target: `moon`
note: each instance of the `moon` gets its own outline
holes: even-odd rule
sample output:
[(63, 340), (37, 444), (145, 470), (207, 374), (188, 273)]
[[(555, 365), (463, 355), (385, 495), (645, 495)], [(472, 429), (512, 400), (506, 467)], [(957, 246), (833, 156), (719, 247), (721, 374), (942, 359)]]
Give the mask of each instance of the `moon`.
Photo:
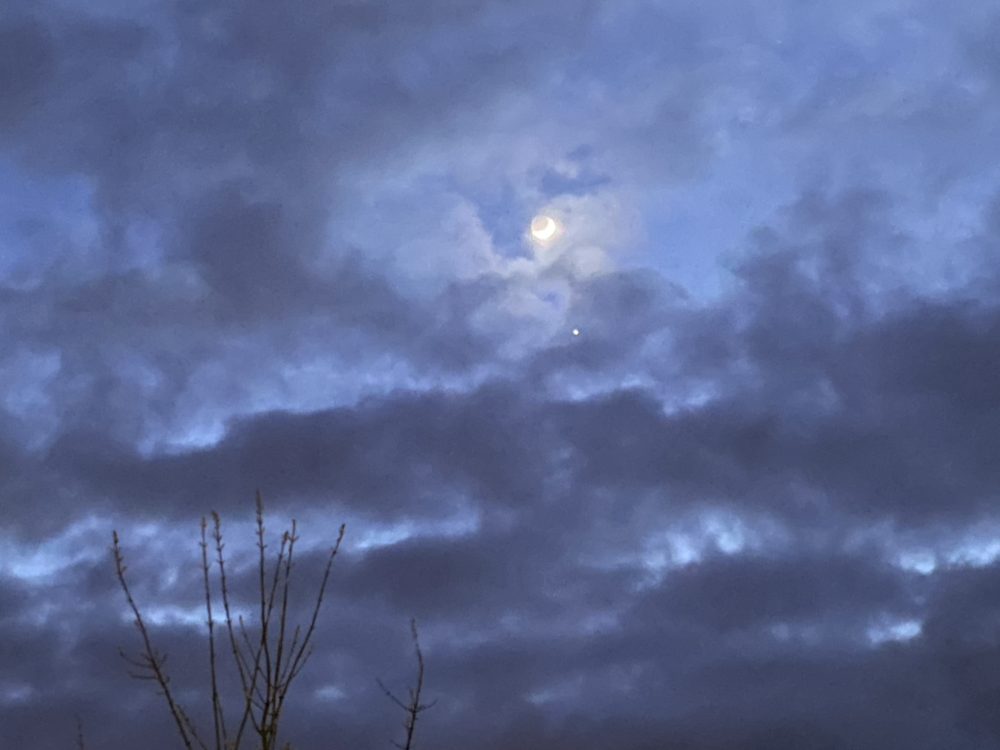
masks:
[(530, 230), (533, 238), (543, 242), (552, 239), (556, 234), (558, 227), (556, 222), (553, 218), (543, 215), (539, 215), (532, 220)]

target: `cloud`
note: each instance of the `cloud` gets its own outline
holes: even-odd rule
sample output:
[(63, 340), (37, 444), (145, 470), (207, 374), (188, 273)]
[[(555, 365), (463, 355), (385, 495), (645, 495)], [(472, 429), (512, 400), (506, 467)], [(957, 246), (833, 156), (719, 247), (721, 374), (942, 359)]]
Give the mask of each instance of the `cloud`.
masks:
[[(675, 696), (660, 724), (640, 723), (648, 740), (674, 738), (711, 747), (736, 742), (794, 743), (806, 735), (863, 743), (874, 737), (912, 737), (917, 748), (947, 736), (973, 746), (976, 731), (991, 731), (981, 696), (973, 687), (945, 703), (973, 723), (965, 740), (932, 715), (919, 737), (884, 709), (917, 672), (931, 667), (955, 675), (952, 648), (939, 645), (950, 614), (983, 594), (960, 594), (950, 579), (892, 567), (901, 531), (963, 527), (990, 508), (990, 391), (969, 373), (990, 370), (995, 310), (951, 300), (891, 299), (889, 311), (871, 306), (853, 281), (861, 264), (835, 232), (791, 253), (778, 226), (739, 269), (744, 286), (723, 304), (699, 306), (662, 285), (625, 273), (598, 275), (587, 283), (604, 355), (550, 355), (526, 363), (508, 379), (462, 391), (403, 391), (330, 410), (261, 413), (231, 421), (219, 442), (171, 454), (144, 454), (97, 431), (62, 433), (40, 464), (55, 481), (96, 500), (106, 497), (115, 516), (176, 524), (212, 506), (238, 515), (256, 486), (265, 486), (277, 509), (324, 507), (356, 519), (396, 519), (398, 525), (455, 512), (476, 519), (451, 539), (418, 535), (350, 554), (338, 570), (340, 596), (351, 604), (330, 626), (352, 639), (343, 686), (362, 679), (365, 654), (381, 665), (369, 621), (387, 638), (402, 610), (421, 616), (439, 690), (466, 711), (485, 712), (503, 695), (514, 704), (483, 721), (493, 737), (567, 738), (570, 717), (592, 705), (589, 738), (625, 730), (622, 716), (656, 715), (654, 700)], [(529, 384), (572, 369), (611, 376), (618, 360), (626, 370), (708, 388), (700, 400), (669, 406), (655, 389), (615, 387), (578, 397)], [(686, 519), (701, 517), (710, 507), (741, 520), (705, 547)], [(96, 607), (113, 608), (116, 594), (95, 560), (87, 579)], [(698, 706), (710, 697), (730, 707), (731, 723), (712, 724)], [(657, 563), (654, 530), (670, 539), (681, 566)], [(867, 202), (813, 199), (817, 227), (829, 206), (868, 206)], [(943, 679), (920, 689), (919, 701), (936, 701), (953, 682)], [(842, 702), (865, 681), (870, 710)], [(917, 636), (871, 636), (915, 621)], [(180, 582), (144, 591), (147, 601), (172, 594)], [(11, 453), (15, 477), (38, 459)], [(752, 679), (768, 687), (752, 702), (741, 687)], [(14, 599), (15, 624), (39, 607)], [(861, 527), (883, 528), (852, 552)], [(162, 633), (183, 648), (180, 630), (163, 622)], [(62, 601), (59, 589), (41, 589), (32, 598)], [(457, 719), (443, 722), (460, 739), (466, 730)], [(156, 581), (152, 559), (135, 573)], [(754, 515), (781, 530), (767, 537)], [(24, 694), (16, 669), (9, 694)], [(645, 550), (645, 557), (615, 554), (629, 548)], [(874, 218), (863, 236), (880, 231)], [(653, 368), (669, 355), (670, 369)]]
[[(730, 8), (711, 3), (296, 2), (291, 4), (101, 3), (84, 9), (17, 3), (0, 23), (0, 226), (7, 251), (0, 263), (0, 505), (0, 714), (11, 742), (28, 748), (70, 742), (77, 711), (94, 747), (168, 746), (173, 729), (155, 691), (133, 690), (115, 647), (137, 643), (107, 552), (112, 527), (121, 531), (135, 591), (187, 705), (204, 705), (196, 524), (212, 508), (223, 513), (234, 596), (249, 614), (255, 583), (251, 512), (255, 489), (264, 491), (269, 534), (292, 515), (302, 530), (293, 613), (301, 622), (339, 522), (349, 524), (308, 667), (285, 722), (296, 746), (382, 747), (399, 720), (373, 678), (401, 687), (412, 671), (408, 617), (419, 617), (434, 708), (419, 731), (427, 746), (982, 748), (995, 741), (998, 397), (997, 214), (989, 13), (894, 3)], [(538, 212), (558, 217), (566, 232), (548, 249), (531, 245), (524, 230)]]

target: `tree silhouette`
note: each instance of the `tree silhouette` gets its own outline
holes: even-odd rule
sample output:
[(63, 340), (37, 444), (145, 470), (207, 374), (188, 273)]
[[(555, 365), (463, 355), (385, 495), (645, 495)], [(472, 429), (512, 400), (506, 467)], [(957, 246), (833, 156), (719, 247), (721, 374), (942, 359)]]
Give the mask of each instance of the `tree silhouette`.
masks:
[[(239, 678), (242, 708), (238, 722), (227, 724), (219, 689), (215, 625), (212, 614), (212, 597), (206, 518), (201, 519), (201, 562), (207, 619), (209, 672), (211, 696), (212, 739), (208, 745), (170, 688), (170, 677), (165, 668), (167, 656), (154, 649), (147, 625), (126, 581), (124, 559), (117, 530), (112, 532), (112, 553), (117, 577), (133, 615), (143, 645), (137, 657), (128, 656), (119, 647), (119, 653), (133, 669), (131, 677), (155, 682), (166, 702), (184, 746), (188, 750), (241, 750), (251, 741), (255, 750), (277, 750), (279, 725), (290, 685), (301, 671), (312, 652), (310, 642), (314, 633), (332, 566), (345, 534), (345, 525), (341, 524), (335, 544), (331, 548), (308, 626), (296, 625), (289, 641), (288, 615), (290, 578), (295, 544), (298, 539), (296, 521), (292, 518), (290, 530), (283, 531), (274, 570), (268, 575), (265, 554), (263, 503), (259, 490), (256, 495), (256, 533), (258, 553), (259, 637), (251, 640), (242, 615), (237, 618), (238, 629), (234, 624), (224, 558), (220, 516), (212, 510), (214, 547), (225, 623), (225, 635)], [(388, 695), (407, 712), (406, 744), (396, 746), (410, 750), (417, 716), (432, 705), (420, 704), (424, 667), (415, 621), (411, 619), (411, 628), (418, 664), (418, 685), (410, 690), (410, 700), (404, 704), (382, 686)], [(81, 728), (78, 732), (78, 745), (84, 747)], [(287, 742), (282, 750), (292, 750)]]

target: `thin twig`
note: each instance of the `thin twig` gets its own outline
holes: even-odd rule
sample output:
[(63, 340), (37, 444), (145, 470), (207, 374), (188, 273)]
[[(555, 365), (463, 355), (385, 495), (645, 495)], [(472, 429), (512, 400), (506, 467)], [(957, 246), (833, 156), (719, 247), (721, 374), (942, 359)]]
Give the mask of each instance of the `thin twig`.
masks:
[(75, 717), (77, 732), (77, 742), (78, 750), (86, 750), (84, 739), (83, 726), (81, 718), (78, 713)]
[[(200, 541), (208, 636), (213, 724), (216, 750), (239, 750), (248, 722), (260, 741), (259, 750), (273, 750), (277, 747), (279, 722), (290, 685), (312, 653), (310, 642), (315, 629), (332, 566), (344, 537), (346, 526), (342, 524), (324, 571), (309, 624), (304, 633), (301, 625), (295, 625), (291, 643), (287, 645), (290, 582), (294, 548), (298, 538), (296, 521), (292, 518), (291, 529), (283, 532), (273, 573), (268, 583), (264, 533), (263, 502), (259, 490), (256, 494), (256, 532), (258, 551), (258, 583), (260, 602), (260, 634), (253, 644), (241, 614), (237, 618), (239, 634), (234, 623), (223, 553), (224, 546), (219, 514), (212, 510), (213, 531), (227, 635), (243, 693), (243, 710), (234, 739), (229, 737), (219, 690), (218, 663), (215, 645), (215, 621), (213, 615), (206, 519), (202, 516)], [(119, 648), (121, 655), (134, 670), (129, 672), (132, 677), (156, 682), (164, 696), (186, 749), (193, 750), (194, 746), (207, 750), (189, 716), (173, 697), (164, 665), (168, 659), (154, 650), (145, 624), (125, 580), (125, 569), (117, 532), (113, 532), (113, 550), (117, 574), (143, 640), (144, 650), (136, 657), (129, 657)], [(278, 599), (279, 583), (281, 587), (278, 624), (271, 624)], [(272, 635), (277, 640), (272, 647)]]
[(223, 553), (224, 544), (222, 540), (221, 521), (219, 514), (213, 510), (214, 538), (216, 543), (217, 561), (219, 567), (222, 596), (226, 620), (227, 631), (234, 659), (236, 663), (245, 702), (244, 709), (237, 731), (236, 736), (230, 747), (235, 750), (239, 747), (248, 717), (252, 709), (253, 689), (248, 681), (249, 665), (239, 647), (234, 631), (230, 605)]
[[(135, 618), (135, 623), (143, 639), (144, 651), (141, 655), (143, 661), (128, 660), (134, 665), (151, 673), (142, 677), (146, 679), (155, 679), (162, 691), (186, 748), (192, 748), (192, 741), (181, 712), (170, 691), (168, 684), (169, 680), (162, 669), (166, 658), (156, 654), (152, 646), (147, 629), (126, 582), (125, 575), (126, 568), (120, 547), (119, 537), (114, 529), (112, 550), (118, 579)], [(123, 657), (128, 658), (120, 651)]]
[(212, 711), (216, 750), (224, 750), (227, 738), (224, 719), (218, 690), (213, 617), (211, 603), (211, 591), (209, 577), (209, 569), (206, 534), (207, 523), (204, 515), (201, 519), (201, 534), (202, 566), (205, 595), (209, 648), (210, 674), (212, 697)]
[(406, 732), (406, 740), (404, 745), (393, 740), (392, 744), (401, 750), (412, 750), (416, 723), (419, 715), (424, 711), (436, 705), (437, 699), (429, 704), (421, 704), (420, 697), (422, 692), (424, 679), (424, 662), (422, 652), (420, 647), (416, 619), (411, 619), (411, 631), (418, 665), (417, 682), (415, 688), (409, 688), (409, 701), (405, 703), (389, 690), (380, 679), (376, 679), (377, 684), (390, 699), (406, 713), (406, 719), (403, 726)]
[(346, 524), (341, 524), (335, 544), (331, 550), (319, 589), (316, 602), (308, 628), (299, 648), (290, 661), (287, 676), (284, 681), (285, 687), (281, 697), (282, 703), (288, 686), (304, 665), (311, 652), (307, 648), (315, 627), (332, 566), (333, 562), (339, 551), (346, 529)]

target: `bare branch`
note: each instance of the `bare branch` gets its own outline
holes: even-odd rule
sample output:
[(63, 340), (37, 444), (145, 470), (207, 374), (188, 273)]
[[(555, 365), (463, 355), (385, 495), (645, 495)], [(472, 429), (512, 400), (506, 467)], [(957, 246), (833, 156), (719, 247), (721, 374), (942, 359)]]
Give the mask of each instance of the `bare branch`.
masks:
[(428, 704), (422, 704), (420, 700), (424, 679), (424, 664), (423, 655), (420, 647), (416, 619), (411, 619), (411, 631), (418, 665), (417, 682), (415, 688), (408, 688), (409, 700), (406, 704), (395, 695), (378, 679), (377, 682), (387, 696), (406, 713), (406, 719), (403, 726), (406, 732), (406, 738), (403, 744), (393, 741), (393, 745), (401, 750), (412, 750), (414, 743), (414, 736), (417, 719), (422, 712), (434, 706), (437, 702), (436, 700)]
[(211, 603), (211, 591), (209, 577), (208, 546), (206, 538), (206, 520), (204, 515), (201, 519), (201, 540), (203, 580), (204, 584), (208, 631), (212, 710), (216, 749), (221, 750), (225, 745), (227, 737), (218, 689), (214, 634), (214, 624)]
[(188, 726), (182, 718), (182, 714), (169, 689), (168, 680), (163, 670), (164, 659), (157, 656), (152, 646), (147, 629), (143, 621), (139, 610), (128, 587), (124, 574), (126, 569), (121, 551), (118, 535), (116, 529), (113, 533), (113, 542), (112, 549), (116, 570), (117, 577), (135, 618), (135, 623), (142, 637), (145, 650), (142, 655), (146, 662), (136, 665), (153, 673), (146, 679), (155, 679), (159, 685), (171, 712), (186, 748), (193, 748)]
[[(213, 510), (212, 514), (214, 526), (213, 536), (216, 543), (217, 562), (219, 567), (220, 581), (227, 628), (231, 649), (237, 668), (244, 699), (244, 708), (235, 739), (228, 745), (227, 750), (235, 750), (239, 747), (248, 718), (252, 710), (254, 687), (249, 681), (250, 666), (241, 650), (237, 641), (233, 625), (223, 553), (224, 544), (222, 540), (221, 521), (219, 514)], [(247, 638), (248, 652), (252, 655), (253, 651)], [(242, 616), (239, 623), (242, 629)]]
[[(259, 741), (253, 743), (261, 750), (277, 750), (279, 721), (290, 685), (312, 653), (311, 643), (333, 563), (344, 538), (346, 527), (342, 524), (327, 561), (308, 626), (295, 625), (290, 644), (286, 642), (291, 626), (288, 620), (290, 608), (290, 584), (295, 543), (299, 540), (296, 521), (292, 518), (291, 529), (283, 532), (273, 573), (267, 571), (263, 502), (259, 490), (256, 494), (256, 532), (258, 551), (259, 635), (252, 640), (241, 614), (234, 621), (223, 551), (224, 547), (219, 514), (212, 510), (215, 558), (218, 563), (226, 632), (243, 694), (243, 709), (234, 737), (230, 738), (223, 710), (216, 649), (208, 541), (207, 520), (202, 516), (200, 527), (201, 566), (205, 601), (212, 716), (216, 750), (239, 750), (249, 725)], [(208, 750), (189, 716), (173, 697), (165, 667), (167, 657), (153, 648), (146, 625), (127, 585), (124, 562), (117, 533), (113, 532), (112, 550), (119, 581), (133, 614), (144, 648), (135, 658), (118, 651), (131, 669), (129, 673), (133, 678), (154, 681), (167, 701), (169, 709), (187, 750), (197, 747)], [(278, 623), (271, 624), (275, 608), (278, 612)]]

